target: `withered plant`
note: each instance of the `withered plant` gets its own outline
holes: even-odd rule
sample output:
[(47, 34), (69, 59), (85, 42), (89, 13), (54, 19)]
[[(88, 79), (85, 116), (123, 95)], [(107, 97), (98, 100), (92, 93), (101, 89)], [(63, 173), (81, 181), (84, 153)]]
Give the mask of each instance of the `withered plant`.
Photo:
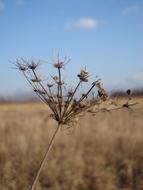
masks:
[[(57, 74), (55, 76), (51, 76), (46, 85), (45, 84), (45, 80), (44, 82), (38, 73), (39, 62), (32, 61), (28, 61), (24, 59), (18, 59), (15, 64), (17, 69), (22, 72), (24, 76), (33, 89), (33, 90), (44, 103), (47, 104), (51, 111), (51, 116), (57, 123), (57, 127), (52, 137), (48, 146), (45, 154), (36, 173), (31, 186), (29, 190), (34, 190), (40, 174), (43, 167), (46, 161), (55, 139), (60, 129), (64, 127), (68, 129), (68, 128), (73, 127), (77, 124), (77, 118), (82, 117), (87, 113), (88, 113), (94, 116), (99, 112), (104, 111), (108, 112), (112, 110), (120, 109), (125, 108), (131, 109), (130, 107), (136, 104), (130, 103), (131, 97), (131, 91), (127, 89), (127, 93), (128, 99), (124, 104), (120, 105), (115, 101), (110, 99), (106, 91), (103, 87), (101, 79), (96, 76), (94, 81), (90, 82), (89, 79), (89, 74), (86, 68), (81, 69), (81, 70), (77, 76), (78, 78), (78, 82), (76, 86), (72, 89), (63, 81), (63, 75), (62, 71), (66, 64), (70, 60), (66, 59), (63, 61), (57, 60), (57, 62), (53, 64), (54, 68), (57, 70)], [(88, 89), (83, 86), (85, 83), (88, 84)], [(87, 90), (83, 93), (81, 93), (81, 86), (83, 90)]]

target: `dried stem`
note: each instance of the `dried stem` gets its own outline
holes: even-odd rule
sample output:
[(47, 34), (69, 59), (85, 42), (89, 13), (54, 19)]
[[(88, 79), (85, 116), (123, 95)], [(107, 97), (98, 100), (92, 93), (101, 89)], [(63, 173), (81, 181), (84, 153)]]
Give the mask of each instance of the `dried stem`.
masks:
[(58, 68), (59, 81), (58, 84), (58, 98), (59, 106), (60, 118), (62, 114), (62, 86), (61, 73), (61, 68)]
[(34, 90), (37, 90), (35, 91), (39, 98), (45, 103), (47, 103), (47, 99), (46, 101), (45, 97), (43, 97), (38, 93), (37, 92), (38, 89), (37, 86), (32, 83), (29, 79), (25, 72), (26, 71), (22, 71), (22, 72), (24, 76), (28, 82), (32, 87)]
[(64, 118), (64, 116), (70, 105), (71, 101), (72, 101), (74, 96), (82, 81), (80, 80), (79, 82), (72, 93), (72, 95), (70, 96), (68, 96), (68, 98), (66, 102), (66, 105), (64, 110), (62, 118), (63, 116)]
[[(88, 97), (89, 93), (91, 92), (95, 85), (94, 83), (89, 90), (88, 90), (86, 94), (79, 99), (76, 104), (75, 107), (70, 110), (68, 111), (70, 112), (67, 112), (66, 116), (69, 117), (71, 113), (75, 111), (75, 110), (84, 99)], [(80, 112), (81, 112), (81, 111), (80, 110)]]
[(82, 96), (78, 102), (78, 104), (84, 100), (84, 99), (88, 97), (89, 93), (91, 92), (95, 85), (94, 83), (89, 90), (88, 90), (86, 94), (83, 95), (85, 96)]
[(55, 131), (52, 137), (48, 146), (45, 154), (43, 158), (37, 171), (32, 184), (30, 188), (30, 190), (34, 190), (38, 181), (39, 177), (43, 167), (44, 167), (44, 166), (49, 155), (49, 153), (54, 143), (56, 137), (60, 129), (61, 125), (58, 125), (58, 126)]

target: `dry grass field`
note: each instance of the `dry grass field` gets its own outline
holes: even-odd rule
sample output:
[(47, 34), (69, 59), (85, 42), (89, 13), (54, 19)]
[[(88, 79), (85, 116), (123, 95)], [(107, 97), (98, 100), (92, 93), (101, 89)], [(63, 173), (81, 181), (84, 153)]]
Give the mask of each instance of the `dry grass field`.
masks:
[[(95, 116), (87, 116), (79, 120), (78, 126), (65, 130), (64, 129), (60, 132), (58, 137), (51, 152), (47, 163), (42, 171), (36, 190), (143, 190), (143, 100), (139, 99), (140, 104), (134, 107), (134, 112), (125, 109), (113, 111), (109, 113), (100, 113)], [(35, 173), (44, 154), (48, 143), (51, 136), (56, 127), (56, 123), (52, 119), (47, 117), (49, 110), (44, 104), (32, 103), (30, 104), (7, 104), (0, 105), (0, 190), (29, 190), (29, 188)]]

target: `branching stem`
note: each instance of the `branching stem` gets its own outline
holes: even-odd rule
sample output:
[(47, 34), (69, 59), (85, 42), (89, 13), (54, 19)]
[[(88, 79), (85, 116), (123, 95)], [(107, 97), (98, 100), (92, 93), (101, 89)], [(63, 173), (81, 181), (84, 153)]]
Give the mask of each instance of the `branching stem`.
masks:
[(68, 97), (67, 101), (67, 105), (64, 110), (62, 118), (63, 116), (64, 118), (64, 116), (70, 105), (71, 101), (72, 101), (74, 96), (82, 81), (80, 80), (76, 87), (75, 87), (74, 91), (71, 96), (72, 97)]

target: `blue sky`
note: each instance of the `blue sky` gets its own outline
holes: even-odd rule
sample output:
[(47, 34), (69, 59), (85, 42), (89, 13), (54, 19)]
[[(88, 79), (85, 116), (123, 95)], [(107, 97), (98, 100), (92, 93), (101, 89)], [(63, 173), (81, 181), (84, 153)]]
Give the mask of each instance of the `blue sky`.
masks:
[[(11, 95), (18, 92), (29, 91), (31, 90), (25, 80), (17, 70), (11, 69), (12, 65), (10, 61), (13, 61), (17, 58), (21, 57), (29, 59), (35, 59), (46, 60), (50, 63), (57, 58), (58, 53), (62, 56), (67, 55), (71, 60), (67, 67), (66, 75), (70, 75), (69, 79), (73, 82), (77, 73), (82, 67), (86, 66), (92, 75), (96, 74), (103, 79), (104, 84), (108, 88), (114, 89), (143, 86), (143, 0), (0, 0), (0, 81), (0, 94), (7, 95)], [(51, 65), (45, 63), (42, 67), (45, 74), (49, 74)]]

